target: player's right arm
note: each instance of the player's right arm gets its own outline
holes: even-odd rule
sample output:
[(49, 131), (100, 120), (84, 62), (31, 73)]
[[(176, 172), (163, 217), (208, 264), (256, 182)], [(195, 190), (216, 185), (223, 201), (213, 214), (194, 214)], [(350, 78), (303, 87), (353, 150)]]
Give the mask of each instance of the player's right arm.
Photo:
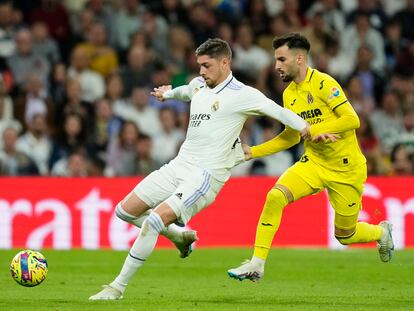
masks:
[(155, 96), (159, 101), (163, 101), (167, 99), (175, 99), (185, 101), (191, 101), (193, 96), (204, 83), (204, 80), (200, 77), (196, 77), (187, 85), (180, 86), (173, 89), (171, 85), (165, 85), (158, 87), (154, 88), (153, 92), (151, 92), (151, 95)]

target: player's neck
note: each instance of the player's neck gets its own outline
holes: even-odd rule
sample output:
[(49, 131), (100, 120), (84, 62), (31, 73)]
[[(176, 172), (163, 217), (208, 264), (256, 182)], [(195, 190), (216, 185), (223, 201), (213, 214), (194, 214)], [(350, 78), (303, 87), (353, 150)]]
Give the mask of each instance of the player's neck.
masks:
[(214, 88), (216, 87), (222, 83), (228, 78), (231, 73), (231, 71), (227, 71), (226, 73), (222, 73), (224, 74), (219, 78), (221, 79), (218, 79), (215, 85), (210, 88)]
[(299, 68), (299, 73), (295, 79), (294, 80), (295, 83), (299, 84), (305, 80), (307, 75), (307, 72), (309, 68), (310, 67), (306, 65)]

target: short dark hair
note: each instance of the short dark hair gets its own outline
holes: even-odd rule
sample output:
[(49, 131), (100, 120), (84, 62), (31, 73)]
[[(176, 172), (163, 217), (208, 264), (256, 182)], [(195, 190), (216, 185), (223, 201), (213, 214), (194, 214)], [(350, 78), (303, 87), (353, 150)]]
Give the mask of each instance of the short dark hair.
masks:
[(203, 43), (196, 49), (195, 54), (198, 58), (198, 56), (206, 55), (212, 58), (217, 58), (226, 57), (230, 59), (232, 58), (232, 52), (229, 44), (225, 41), (224, 40), (217, 38), (210, 39), (212, 38), (209, 39)]
[(276, 49), (285, 45), (287, 45), (289, 49), (301, 49), (307, 51), (305, 52), (309, 52), (310, 48), (310, 44), (306, 37), (298, 33), (289, 33), (282, 36), (274, 38), (273, 41), (273, 48)]

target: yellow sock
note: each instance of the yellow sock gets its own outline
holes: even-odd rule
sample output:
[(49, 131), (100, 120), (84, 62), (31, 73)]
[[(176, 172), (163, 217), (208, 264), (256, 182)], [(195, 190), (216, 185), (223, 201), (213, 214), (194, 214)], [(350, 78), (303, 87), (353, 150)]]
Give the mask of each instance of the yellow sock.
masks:
[(381, 239), (382, 233), (382, 227), (378, 225), (374, 225), (363, 222), (358, 222), (356, 226), (356, 230), (355, 232), (351, 237), (347, 238), (338, 238), (338, 241), (342, 244), (346, 245), (358, 243), (366, 243), (374, 241), (378, 241)]
[(282, 191), (276, 188), (274, 188), (268, 193), (265, 204), (260, 217), (257, 227), (255, 244), (254, 251), (254, 256), (264, 260), (267, 258), (272, 242), (274, 236), (279, 227), (281, 220), (283, 209), (288, 203), (288, 201), (286, 197)]

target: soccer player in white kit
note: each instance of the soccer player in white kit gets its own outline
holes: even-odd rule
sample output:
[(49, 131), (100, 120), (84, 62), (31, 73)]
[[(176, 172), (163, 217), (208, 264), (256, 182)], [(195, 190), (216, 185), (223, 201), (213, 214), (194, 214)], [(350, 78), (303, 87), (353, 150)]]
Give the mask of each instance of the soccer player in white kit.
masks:
[(88, 299), (93, 300), (110, 300), (121, 299), (129, 280), (142, 265), (152, 252), (156, 244), (158, 236), (162, 234), (174, 242), (181, 253), (181, 257), (186, 257), (191, 251), (191, 245), (197, 238), (194, 231), (180, 231), (174, 223), (178, 222), (184, 225), (197, 213), (212, 203), (224, 184), (230, 178), (230, 169), (244, 160), (244, 154), (238, 137), (247, 118), (252, 115), (265, 115), (280, 121), (287, 126), (301, 132), (302, 138), (309, 139), (309, 125), (292, 111), (285, 109), (266, 97), (259, 91), (240, 82), (232, 75), (231, 68), (232, 53), (228, 43), (220, 39), (209, 39), (198, 47), (195, 53), (200, 67), (200, 77), (195, 78), (187, 85), (171, 89), (171, 86), (162, 86), (153, 90), (152, 94), (160, 100), (172, 98), (191, 101), (189, 125), (186, 138), (179, 151), (177, 157), (141, 181), (116, 207), (116, 215), (122, 219), (138, 226), (141, 230), (126, 259), (119, 275), (99, 292)]

